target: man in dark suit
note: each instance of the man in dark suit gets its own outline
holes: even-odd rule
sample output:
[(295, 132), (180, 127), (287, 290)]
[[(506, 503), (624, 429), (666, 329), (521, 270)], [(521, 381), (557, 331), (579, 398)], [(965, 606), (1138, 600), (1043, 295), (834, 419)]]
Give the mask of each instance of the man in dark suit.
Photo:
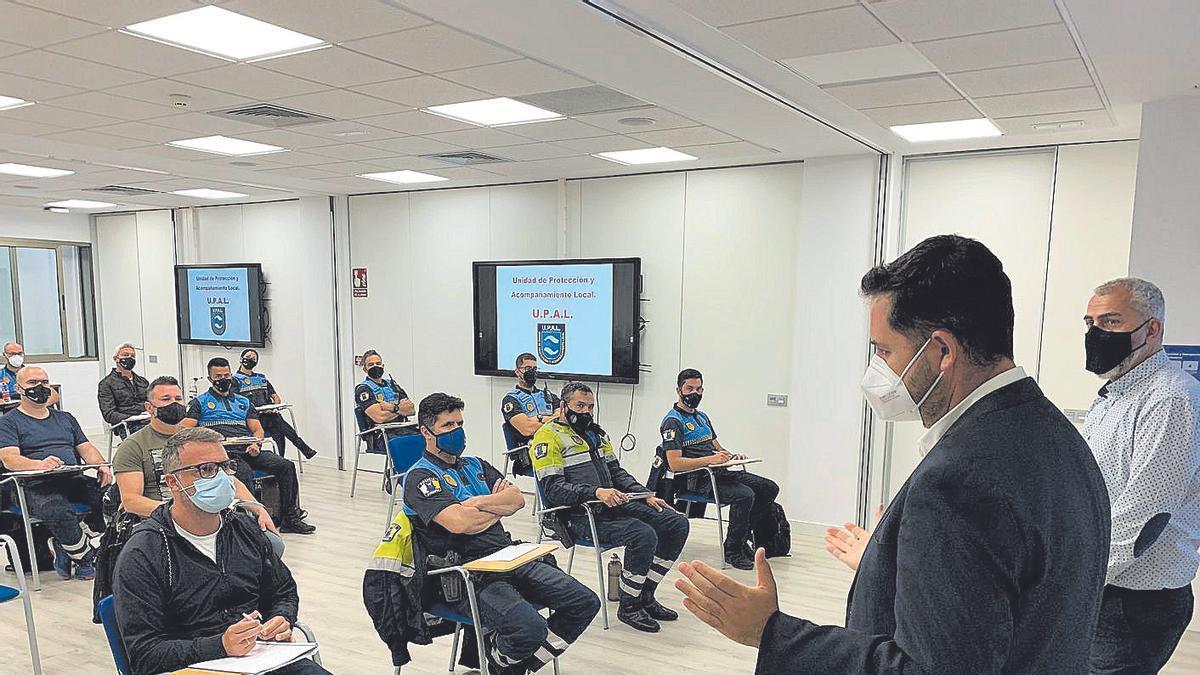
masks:
[(849, 598), (845, 627), (821, 626), (779, 612), (775, 583), (761, 549), (756, 555), (757, 586), (748, 587), (699, 562), (680, 566), (687, 579), (677, 582), (689, 610), (733, 640), (759, 648), (756, 673), (1085, 674), (1105, 579), (1109, 540), (1109, 504), (1103, 479), (1089, 449), (1077, 431), (1013, 361), (1013, 313), (1011, 286), (999, 260), (981, 243), (954, 235), (928, 239), (891, 263), (874, 268), (863, 277), (861, 289), (870, 306), (871, 363), (862, 390), (879, 417), (885, 421), (920, 420), (928, 430), (918, 447), (925, 457), (894, 498), (865, 548)]

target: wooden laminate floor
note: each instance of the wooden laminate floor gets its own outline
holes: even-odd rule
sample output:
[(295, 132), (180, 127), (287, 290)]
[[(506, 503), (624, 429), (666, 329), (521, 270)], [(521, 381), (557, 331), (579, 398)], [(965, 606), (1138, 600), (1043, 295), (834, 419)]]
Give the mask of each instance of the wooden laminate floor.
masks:
[[(364, 474), (355, 500), (348, 497), (350, 475), (310, 463), (302, 479), (303, 501), (319, 531), (313, 536), (284, 535), (288, 546), (284, 557), (299, 583), (302, 619), (317, 632), (326, 668), (337, 674), (391, 674), (389, 653), (375, 633), (361, 599), (362, 572), (383, 530), (387, 504), (374, 475)], [(734, 674), (754, 672), (755, 651), (724, 639), (682, 609), (679, 595), (669, 584), (679, 575), (672, 571), (659, 596), (664, 603), (681, 612), (681, 619), (656, 635), (641, 634), (615, 620), (615, 603), (610, 604), (611, 629), (603, 631), (599, 617), (560, 661), (563, 674), (685, 672)], [(90, 622), (91, 583), (75, 581), (63, 582), (52, 572), (43, 575), (44, 591), (32, 594), (44, 672), (50, 675), (113, 673), (114, 669), (101, 627)], [(794, 532), (793, 557), (773, 563), (784, 610), (820, 623), (841, 623), (852, 574), (828, 556), (814, 533)], [(0, 606), (0, 674), (30, 672), (22, 611), (18, 602)], [(451, 640), (447, 636), (428, 646), (413, 648), (413, 662), (402, 671), (407, 675), (445, 674)], [(718, 552), (715, 523), (695, 521), (683, 558), (715, 562)], [(1200, 633), (1188, 632), (1165, 673), (1179, 675), (1200, 673)], [(580, 549), (575, 562), (575, 576), (594, 589), (596, 565), (589, 549)], [(528, 509), (504, 521), (515, 537), (532, 540), (535, 531)], [(754, 572), (732, 572), (749, 583)], [(0, 584), (13, 581), (0, 574)]]

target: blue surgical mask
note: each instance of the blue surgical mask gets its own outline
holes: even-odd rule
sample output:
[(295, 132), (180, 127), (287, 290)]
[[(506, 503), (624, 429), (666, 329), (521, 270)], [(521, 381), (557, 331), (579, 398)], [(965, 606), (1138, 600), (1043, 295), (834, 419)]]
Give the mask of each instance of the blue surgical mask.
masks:
[(235, 491), (234, 484), (230, 476), (221, 470), (211, 478), (202, 478), (195, 481), (192, 486), (194, 493), (187, 495), (194, 505), (202, 511), (213, 514), (219, 513), (232, 505), (235, 497)]
[(461, 426), (452, 431), (441, 434), (435, 434), (436, 447), (441, 451), (454, 456), (461, 456), (465, 449), (466, 443), (465, 429)]

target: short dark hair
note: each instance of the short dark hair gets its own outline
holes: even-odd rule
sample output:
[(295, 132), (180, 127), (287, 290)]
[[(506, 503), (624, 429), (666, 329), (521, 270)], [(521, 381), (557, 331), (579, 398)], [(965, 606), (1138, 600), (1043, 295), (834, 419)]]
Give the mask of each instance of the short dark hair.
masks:
[(700, 371), (691, 368), (687, 368), (680, 371), (677, 377), (677, 388), (682, 386), (685, 381), (689, 379), (700, 379), (703, 383), (703, 377)]
[(230, 367), (229, 361), (223, 357), (214, 357), (207, 362), (207, 371), (211, 374), (212, 369), (216, 367)]
[(533, 360), (536, 364), (537, 358), (531, 353), (526, 352), (519, 354), (516, 358), (515, 363), (515, 367), (519, 368), (523, 362)]
[(240, 354), (239, 358), (245, 358), (246, 354), (252, 352), (258, 355), (259, 353), (257, 349), (253, 348), (245, 348)]
[(373, 349), (369, 349), (364, 352), (362, 356), (362, 361), (365, 362), (371, 356), (379, 356), (382, 358), (377, 351)]
[(154, 389), (160, 386), (173, 386), (178, 387), (180, 386), (178, 381), (175, 377), (168, 375), (164, 375), (155, 378), (154, 380), (150, 382), (145, 392), (145, 399), (147, 402), (151, 400), (152, 393)]
[(569, 382), (562, 388), (560, 398), (564, 405), (570, 402), (571, 396), (577, 393), (592, 393), (592, 389), (586, 384), (579, 382)]
[(418, 409), (418, 424), (432, 430), (439, 414), (465, 409), (465, 405), (462, 399), (442, 392), (438, 392), (427, 395), (420, 401)]
[(1000, 260), (981, 242), (957, 235), (940, 235), (926, 239), (893, 261), (873, 268), (864, 275), (861, 282), (861, 294), (869, 298), (887, 294), (893, 302), (889, 319), (892, 328), (906, 336), (915, 344), (925, 341), (934, 330), (945, 329), (960, 341), (969, 360), (977, 365), (991, 365), (1003, 358), (1013, 359), (1013, 337), (1014, 315), (1011, 283)]

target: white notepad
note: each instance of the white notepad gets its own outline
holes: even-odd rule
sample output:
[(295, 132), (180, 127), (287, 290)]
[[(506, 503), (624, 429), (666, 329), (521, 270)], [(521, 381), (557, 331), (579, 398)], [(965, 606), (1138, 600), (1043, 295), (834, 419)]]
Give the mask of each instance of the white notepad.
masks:
[(511, 545), (473, 562), (510, 562), (539, 548), (540, 544), (532, 543), (525, 543)]
[(316, 650), (318, 645), (314, 643), (272, 642), (258, 642), (247, 655), (236, 657), (229, 657), (193, 664), (190, 668), (218, 671), (248, 675), (261, 675), (294, 662), (311, 654)]

